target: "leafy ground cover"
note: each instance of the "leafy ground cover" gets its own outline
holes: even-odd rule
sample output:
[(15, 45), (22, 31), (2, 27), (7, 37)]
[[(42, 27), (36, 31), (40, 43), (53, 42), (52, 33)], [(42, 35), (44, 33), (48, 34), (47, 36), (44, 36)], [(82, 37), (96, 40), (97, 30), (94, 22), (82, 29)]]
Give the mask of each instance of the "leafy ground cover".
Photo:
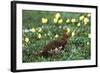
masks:
[[(91, 31), (91, 14), (89, 13), (84, 13), (66, 12), (59, 12), (51, 11), (53, 12), (47, 11), (41, 11), (27, 10), (23, 10), (22, 23), (23, 25), (22, 30), (22, 61), (25, 62), (36, 62), (53, 61), (58, 61), (75, 60), (83, 60), (90, 59), (91, 55), (91, 35), (90, 37)], [(45, 56), (35, 56), (31, 53), (33, 52), (36, 52), (41, 50), (43, 46), (50, 42), (50, 41), (55, 40), (62, 36), (63, 32), (63, 30), (68, 30), (68, 32), (72, 32), (72, 34), (66, 45), (64, 49), (64, 53), (52, 56), (45, 57)]]

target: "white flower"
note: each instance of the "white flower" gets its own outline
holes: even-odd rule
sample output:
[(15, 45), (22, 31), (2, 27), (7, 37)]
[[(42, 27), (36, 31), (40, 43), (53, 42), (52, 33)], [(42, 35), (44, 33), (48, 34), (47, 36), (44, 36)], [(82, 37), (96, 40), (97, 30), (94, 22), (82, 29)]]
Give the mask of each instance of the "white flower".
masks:
[(29, 42), (29, 38), (25, 38), (25, 42)]
[(48, 22), (48, 19), (46, 18), (42, 18), (42, 23), (44, 23), (44, 24)]

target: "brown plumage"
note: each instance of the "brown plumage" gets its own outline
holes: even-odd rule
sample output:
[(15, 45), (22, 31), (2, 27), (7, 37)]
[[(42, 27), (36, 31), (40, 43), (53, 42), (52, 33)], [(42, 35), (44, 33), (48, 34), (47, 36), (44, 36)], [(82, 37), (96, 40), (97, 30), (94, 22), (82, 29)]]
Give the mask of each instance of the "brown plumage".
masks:
[(64, 48), (67, 43), (68, 40), (71, 34), (72, 33), (69, 33), (66, 31), (65, 30), (61, 38), (59, 38), (56, 40), (54, 40), (45, 45), (42, 49), (42, 50), (36, 53), (33, 54), (37, 55), (41, 55), (45, 56), (57, 54), (64, 52)]

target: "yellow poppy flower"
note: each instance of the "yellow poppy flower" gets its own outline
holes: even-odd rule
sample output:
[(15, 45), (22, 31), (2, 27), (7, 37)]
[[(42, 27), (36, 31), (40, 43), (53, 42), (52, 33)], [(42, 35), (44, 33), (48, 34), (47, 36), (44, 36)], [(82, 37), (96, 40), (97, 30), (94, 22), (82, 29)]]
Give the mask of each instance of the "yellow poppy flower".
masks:
[(88, 15), (87, 13), (87, 17), (90, 17), (91, 16), (90, 12)]
[(59, 14), (61, 13), (56, 13), (55, 17), (58, 19), (61, 15)]
[(42, 18), (42, 23), (46, 24), (48, 21), (48, 19), (46, 18)]
[(86, 25), (89, 21), (89, 19), (88, 18), (84, 18), (84, 25)]
[(56, 34), (55, 37), (56, 38), (60, 36)]
[(68, 19), (67, 18), (66, 23), (69, 23), (70, 21), (70, 19)]
[(78, 23), (77, 26), (80, 26), (82, 24)]
[(36, 31), (34, 27), (33, 29), (32, 27), (31, 32), (35, 32)]
[(42, 31), (42, 28), (38, 28), (37, 31), (40, 32)]
[(63, 19), (60, 19), (58, 22), (60, 25), (63, 21)]
[(88, 24), (86, 23), (88, 22), (84, 22), (84, 25)]
[(29, 42), (29, 38), (25, 38), (25, 42)]
[(41, 38), (43, 36), (40, 34), (38, 34), (38, 38)]
[(90, 22), (89, 21), (89, 19), (88, 18), (84, 18), (84, 23)]
[(67, 28), (67, 32), (69, 33), (70, 32), (70, 28)]
[(53, 22), (54, 20), (54, 23), (57, 23), (58, 19), (56, 18), (54, 18)]
[(84, 18), (84, 15), (83, 15), (78, 18), (81, 20), (85, 19)]
[(72, 37), (75, 36), (75, 32), (72, 32)]
[(76, 22), (76, 19), (74, 18), (72, 19), (71, 20), (72, 23)]

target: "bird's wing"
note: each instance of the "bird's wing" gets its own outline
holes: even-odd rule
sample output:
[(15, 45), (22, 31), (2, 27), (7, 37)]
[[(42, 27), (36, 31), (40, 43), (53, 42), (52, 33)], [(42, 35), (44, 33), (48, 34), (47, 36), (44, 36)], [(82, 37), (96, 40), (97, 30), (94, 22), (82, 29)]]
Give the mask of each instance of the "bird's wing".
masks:
[(62, 46), (63, 42), (59, 40), (55, 40), (50, 42), (42, 48), (44, 49), (42, 50), (46, 51), (51, 50), (52, 48), (52, 50), (61, 46)]

